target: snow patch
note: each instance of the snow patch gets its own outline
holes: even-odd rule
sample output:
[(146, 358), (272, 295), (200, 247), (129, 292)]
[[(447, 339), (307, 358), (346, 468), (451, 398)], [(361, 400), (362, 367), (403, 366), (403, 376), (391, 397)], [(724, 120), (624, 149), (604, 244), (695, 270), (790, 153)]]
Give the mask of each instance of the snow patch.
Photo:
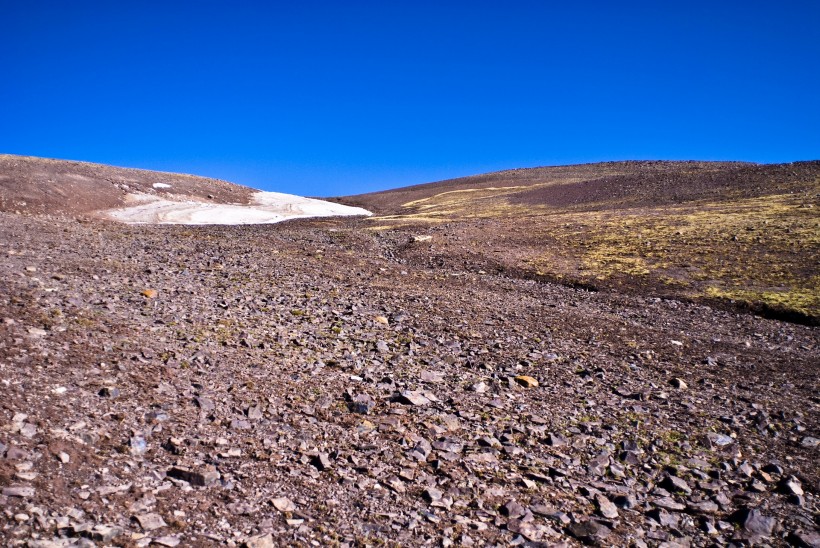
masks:
[(177, 201), (145, 194), (133, 194), (128, 196), (128, 201), (135, 202), (132, 206), (106, 211), (107, 216), (115, 220), (130, 224), (229, 225), (260, 224), (278, 223), (287, 219), (334, 216), (368, 216), (372, 213), (361, 208), (347, 206), (325, 201), (276, 192), (258, 192), (252, 196), (251, 205), (233, 204), (221, 204), (190, 199)]

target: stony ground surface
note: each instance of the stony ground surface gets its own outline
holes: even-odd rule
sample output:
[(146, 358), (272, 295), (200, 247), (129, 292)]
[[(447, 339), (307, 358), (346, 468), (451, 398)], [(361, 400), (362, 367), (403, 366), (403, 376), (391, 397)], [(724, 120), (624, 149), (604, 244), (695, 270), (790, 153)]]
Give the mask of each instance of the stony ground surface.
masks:
[(363, 207), (375, 213), (367, 227), (374, 232), (404, 226), (425, 226), (436, 230), (426, 258), (462, 267), (472, 264), (476, 270), (513, 272), (544, 280), (642, 295), (654, 295), (736, 309), (743, 308), (771, 318), (820, 326), (820, 160), (766, 165), (717, 162), (632, 161), (510, 170), (338, 199), (343, 203)]
[(22, 214), (51, 214), (56, 212), (78, 216), (101, 216), (99, 211), (133, 205), (128, 196), (137, 193), (144, 196), (157, 198), (206, 201), (217, 204), (224, 203), (249, 204), (256, 190), (220, 180), (190, 175), (117, 167), (99, 164), (0, 154), (0, 211)]
[(583, 543), (613, 546), (818, 545), (819, 335), (814, 328), (642, 295), (587, 291), (468, 269), (427, 259), (426, 234), (404, 229), (376, 233), (362, 229), (361, 221), (298, 222), (262, 227), (134, 227), (0, 214), (0, 535), (4, 546), (440, 546), (574, 546)]

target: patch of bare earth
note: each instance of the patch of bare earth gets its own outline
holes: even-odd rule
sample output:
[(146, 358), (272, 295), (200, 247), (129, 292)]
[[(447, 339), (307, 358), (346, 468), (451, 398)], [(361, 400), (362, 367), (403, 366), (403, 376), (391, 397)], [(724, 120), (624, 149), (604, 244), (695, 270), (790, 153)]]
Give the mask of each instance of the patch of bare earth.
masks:
[(820, 250), (820, 162), (768, 165), (696, 162), (625, 162), (508, 171), (340, 199), (344, 203), (366, 207), (378, 214), (367, 222), (370, 230), (388, 233), (423, 233), (433, 237), (420, 261), (440, 261), (484, 271), (500, 271), (533, 279), (550, 280), (576, 286), (690, 300), (811, 324), (820, 322), (820, 279), (817, 260)]
[(255, 190), (223, 181), (196, 176), (116, 167), (98, 164), (9, 155), (0, 155), (0, 210), (24, 215), (41, 214), (68, 216), (96, 216), (100, 211), (131, 205), (129, 197), (135, 194), (165, 198), (174, 197), (224, 203), (248, 204)]
[[(784, 167), (694, 163), (619, 163), (512, 171), (342, 200), (379, 211), (376, 219), (334, 218), (249, 226), (149, 226), (90, 221), (85, 212), (117, 200), (123, 184), (146, 190), (167, 176), (135, 171), (123, 182), (124, 171), (69, 171), (35, 161), (3, 170), (0, 258), (0, 533), (3, 546), (326, 546), (421, 545), (629, 546), (817, 545), (820, 347), (817, 327), (765, 318), (687, 298), (682, 285), (663, 294), (658, 272), (694, 284), (781, 284), (791, 298), (813, 298), (810, 273), (816, 257), (817, 162)], [(93, 181), (67, 206), (32, 183), (62, 189), (79, 175)], [(241, 201), (244, 190), (227, 187), (221, 199)], [(211, 192), (204, 180), (184, 192)], [(102, 189), (99, 204), (90, 198), (92, 188)], [(20, 201), (37, 205), (15, 214)], [(754, 255), (766, 268), (744, 261)]]
[(0, 213), (0, 391), (0, 536), (6, 546), (62, 546), (80, 542), (119, 546), (426, 545), (581, 545), (811, 544), (817, 539), (818, 445), (818, 330), (680, 301), (613, 292), (593, 292), (478, 270), (442, 257), (441, 239), (460, 237), (445, 224), (426, 241), (419, 232), (371, 231), (367, 220), (328, 220), (241, 227), (156, 227), (77, 222)]

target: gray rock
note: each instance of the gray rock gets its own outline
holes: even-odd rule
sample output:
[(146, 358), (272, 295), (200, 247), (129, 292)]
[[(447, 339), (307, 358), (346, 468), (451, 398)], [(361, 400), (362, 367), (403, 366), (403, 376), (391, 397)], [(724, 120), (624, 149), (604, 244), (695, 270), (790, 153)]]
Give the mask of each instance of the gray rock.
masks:
[(401, 392), (397, 398), (396, 398), (398, 402), (405, 404), (416, 406), (422, 406), (431, 403), (431, 400), (426, 397), (422, 392), (418, 391), (413, 391), (407, 390)]
[(31, 457), (30, 456), (29, 452), (13, 444), (9, 445), (6, 451), (5, 459), (10, 460), (25, 460)]
[(35, 488), (26, 486), (13, 486), (11, 487), (6, 487), (2, 489), (2, 495), (9, 497), (29, 498), (35, 496)]
[(670, 513), (663, 509), (655, 509), (647, 513), (650, 518), (654, 520), (663, 527), (677, 527), (680, 520), (678, 513)]
[(544, 516), (548, 516), (555, 513), (556, 511), (555, 507), (546, 504), (540, 500), (534, 500), (532, 504), (529, 507), (529, 509), (532, 513)]
[(689, 387), (688, 386), (685, 381), (679, 378), (672, 378), (670, 381), (670, 385), (680, 390), (685, 390)]
[(194, 403), (203, 411), (207, 412), (211, 411), (215, 409), (215, 405), (213, 401), (206, 397), (199, 396), (194, 398)]
[(255, 420), (253, 421), (259, 420), (263, 418), (263, 412), (261, 406), (256, 405), (254, 406), (250, 406), (247, 411), (247, 416), (249, 420)]
[(464, 450), (464, 445), (456, 441), (446, 439), (444, 440), (440, 440), (432, 443), (432, 447), (438, 451), (448, 452), (455, 453), (460, 453)]
[(687, 482), (681, 478), (671, 475), (669, 475), (661, 482), (660, 486), (672, 492), (682, 492), (688, 495), (691, 494), (692, 491)]
[(38, 430), (35, 424), (28, 423), (24, 423), (20, 429), (20, 434), (29, 439), (33, 438), (37, 434)]
[(102, 542), (109, 542), (122, 534), (123, 530), (120, 527), (98, 524), (91, 529), (90, 538), (95, 541)]
[(331, 467), (331, 462), (329, 456), (325, 453), (318, 453), (320, 454), (313, 456), (310, 463), (320, 471), (323, 471)]
[(755, 508), (743, 508), (736, 513), (732, 518), (741, 526), (741, 538), (753, 541), (759, 540), (763, 537), (767, 537), (771, 536), (777, 524), (777, 520), (772, 517), (764, 515), (761, 511)]
[(754, 473), (754, 468), (747, 462), (745, 461), (737, 467), (737, 471), (741, 474), (747, 477), (751, 477)]
[(274, 548), (275, 546), (274, 540), (272, 534), (268, 532), (268, 534), (252, 536), (245, 540), (243, 544), (243, 548)]
[(706, 435), (704, 442), (707, 448), (718, 447), (723, 447), (734, 444), (735, 440), (729, 436), (721, 434), (711, 432)]
[(675, 511), (683, 511), (687, 506), (683, 504), (670, 497), (660, 497), (653, 500), (653, 504), (657, 507), (668, 510)]
[(433, 503), (441, 500), (444, 494), (439, 490), (433, 487), (429, 487), (424, 490), (423, 495), (425, 499), (429, 502)]
[(116, 398), (120, 396), (120, 389), (113, 387), (104, 387), (99, 390), (98, 394), (100, 397), (111, 398)]
[(498, 459), (494, 453), (488, 452), (479, 452), (477, 453), (472, 453), (468, 455), (464, 458), (465, 461), (471, 463), (493, 465), (497, 463)]
[(610, 519), (616, 519), (619, 515), (618, 510), (615, 504), (609, 500), (606, 496), (599, 494), (595, 498), (598, 510), (603, 517)]
[(524, 516), (527, 512), (525, 508), (515, 500), (511, 500), (501, 506), (500, 510), (503, 515), (511, 519), (519, 518)]
[(820, 439), (808, 436), (801, 439), (801, 445), (806, 448), (815, 448), (820, 446)]
[(288, 498), (283, 497), (272, 498), (270, 502), (276, 510), (283, 513), (296, 511), (297, 507), (295, 503)]
[(532, 521), (521, 520), (517, 519), (510, 519), (507, 524), (507, 530), (513, 533), (520, 535), (531, 542), (522, 544), (530, 546), (540, 544), (540, 540), (546, 535), (554, 535), (557, 533), (550, 528), (536, 523)]
[(788, 539), (788, 543), (799, 548), (820, 548), (820, 534), (816, 531), (806, 532), (808, 531), (796, 531), (789, 534)]
[(692, 501), (687, 502), (686, 507), (692, 512), (700, 514), (708, 514), (710, 515), (718, 513), (719, 509), (718, 505), (716, 503), (706, 500), (708, 501), (690, 502)]
[(230, 423), (230, 428), (233, 430), (249, 430), (253, 428), (250, 422), (246, 420), (236, 419), (232, 419)]
[(559, 447), (563, 446), (567, 444), (567, 439), (561, 435), (554, 433), (550, 433), (547, 438), (547, 444), (553, 447)]
[(153, 539), (152, 543), (158, 545), (173, 548), (177, 546), (181, 543), (181, 539), (177, 536), (165, 536), (159, 537)]
[(801, 483), (793, 476), (782, 479), (779, 485), (780, 490), (784, 493), (790, 495), (802, 496), (804, 493)]
[(147, 451), (148, 447), (146, 440), (141, 436), (132, 436), (129, 441), (130, 451), (132, 455), (138, 456), (143, 454)]
[(585, 521), (571, 524), (568, 528), (569, 533), (573, 536), (585, 542), (598, 543), (604, 541), (611, 533), (611, 529), (599, 522), (594, 520)]
[(355, 396), (354, 396), (348, 404), (349, 410), (354, 413), (367, 414), (375, 407), (375, 402), (368, 394), (360, 394)]
[(433, 383), (437, 384), (443, 382), (444, 378), (444, 374), (440, 372), (428, 371), (421, 371), (420, 377), (423, 382)]
[(139, 524), (142, 529), (146, 531), (150, 531), (168, 526), (159, 514), (153, 513), (147, 513), (139, 515), (133, 517)]

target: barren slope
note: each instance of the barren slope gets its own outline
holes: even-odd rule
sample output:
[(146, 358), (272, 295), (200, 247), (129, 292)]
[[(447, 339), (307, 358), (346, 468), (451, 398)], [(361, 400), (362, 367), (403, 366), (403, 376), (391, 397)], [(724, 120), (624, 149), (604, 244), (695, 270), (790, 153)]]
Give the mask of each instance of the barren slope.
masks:
[(266, 224), (294, 218), (324, 216), (370, 215), (368, 211), (335, 203), (275, 192), (263, 192), (223, 181), (187, 175), (122, 168), (94, 164), (18, 156), (0, 155), (0, 210), (22, 214), (42, 214), (62, 216), (87, 216), (134, 224)]
[(108, 166), (99, 164), (0, 154), (0, 211), (34, 214), (58, 214), (77, 215), (90, 214), (102, 210), (123, 207), (129, 204), (127, 196), (135, 193), (171, 197), (194, 198), (222, 203), (247, 204), (256, 190), (224, 181), (196, 176)]
[(439, 260), (470, 267), (474, 270), (498, 270), (588, 287), (610, 288), (745, 307), (767, 314), (815, 324), (820, 316), (820, 162), (769, 165), (693, 162), (624, 162), (507, 171), (372, 194), (342, 198), (340, 202), (365, 207), (379, 214), (369, 221), (372, 231), (422, 231), (433, 237), (427, 250)]
[[(403, 190), (404, 208), (389, 204), (396, 196), (358, 197), (358, 204), (383, 207), (380, 219), (342, 217), (248, 226), (159, 226), (77, 221), (72, 216), (0, 214), (0, 545), (39, 548), (74, 546), (444, 546), (815, 546), (819, 544), (820, 334), (816, 328), (653, 295), (652, 275), (624, 271), (623, 247), (636, 241), (623, 224), (654, 245), (658, 235), (674, 239), (682, 258), (712, 253), (729, 271), (755, 270), (747, 255), (754, 248), (742, 227), (758, 218), (763, 229), (789, 222), (777, 259), (808, 268), (816, 258), (816, 209), (806, 207), (815, 196), (817, 165), (781, 166), (703, 165), (679, 197), (665, 201), (647, 191), (636, 199), (634, 189), (673, 189), (694, 164), (613, 164), (556, 169), (558, 184), (581, 191), (551, 194), (544, 173), (517, 174), (513, 182), (485, 176), (480, 188), (449, 182), (436, 189)], [(618, 262), (595, 266), (597, 276), (616, 268), (621, 291), (591, 291), (538, 274), (532, 258), (549, 256), (552, 273), (601, 250), (602, 242), (618, 253)], [(743, 261), (716, 243), (729, 225), (745, 248)], [(785, 285), (794, 282), (772, 267), (767, 274)]]
[(258, 227), (155, 227), (53, 221), (0, 214), (0, 318), (0, 389), (0, 508), (0, 536), (6, 545), (61, 546), (84, 537), (119, 546), (336, 545), (340, 546), (517, 543), (635, 545), (723, 545), (730, 541), (804, 545), (817, 536), (818, 336), (816, 329), (674, 301), (586, 291), (444, 266), (429, 267), (397, 258), (406, 241), (365, 230), (366, 220), (303, 221)]

